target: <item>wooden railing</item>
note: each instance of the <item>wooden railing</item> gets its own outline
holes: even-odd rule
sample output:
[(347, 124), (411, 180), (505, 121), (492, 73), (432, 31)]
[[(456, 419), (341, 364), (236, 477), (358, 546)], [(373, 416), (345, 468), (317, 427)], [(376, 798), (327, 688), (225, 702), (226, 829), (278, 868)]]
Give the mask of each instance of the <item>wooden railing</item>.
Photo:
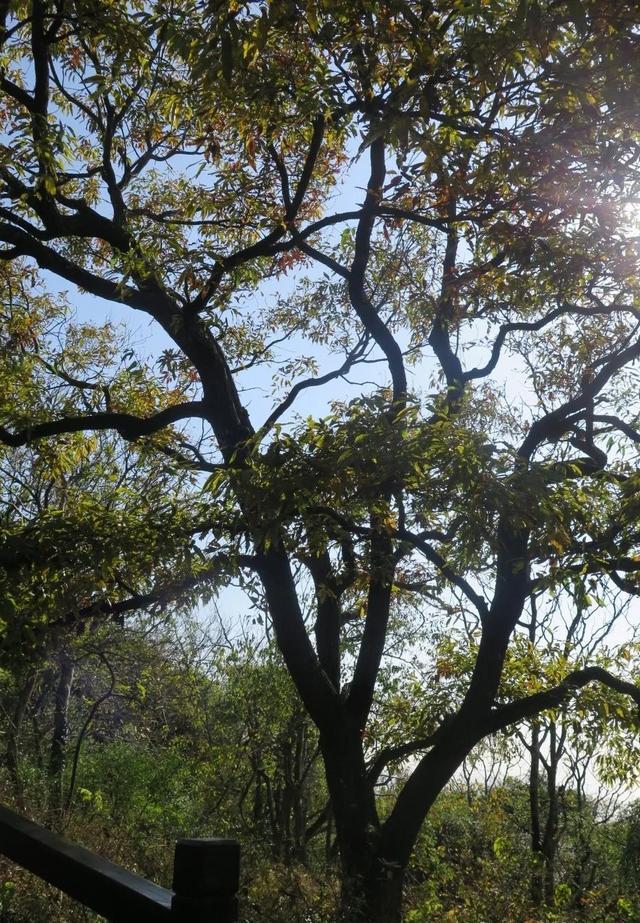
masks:
[(114, 923), (236, 923), (240, 850), (237, 841), (225, 839), (179, 839), (175, 846), (173, 878), (173, 891), (163, 888), (102, 858), (83, 847), (73, 843), (5, 807), (0, 806), (0, 852), (10, 859)]

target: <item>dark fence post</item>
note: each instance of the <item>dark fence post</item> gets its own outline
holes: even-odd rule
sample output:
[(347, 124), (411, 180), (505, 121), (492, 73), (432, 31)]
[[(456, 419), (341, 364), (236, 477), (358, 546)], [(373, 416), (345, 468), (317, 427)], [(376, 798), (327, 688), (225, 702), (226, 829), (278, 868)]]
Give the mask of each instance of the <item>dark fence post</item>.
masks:
[(179, 839), (176, 844), (174, 862), (172, 912), (171, 919), (179, 923), (238, 923), (237, 895), (239, 884), (240, 848), (237, 841), (228, 839)]

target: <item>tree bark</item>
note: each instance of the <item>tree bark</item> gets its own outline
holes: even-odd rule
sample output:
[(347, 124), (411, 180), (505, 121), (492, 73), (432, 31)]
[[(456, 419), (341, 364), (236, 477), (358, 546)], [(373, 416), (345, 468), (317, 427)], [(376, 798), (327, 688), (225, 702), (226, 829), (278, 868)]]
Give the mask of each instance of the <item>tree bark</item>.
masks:
[(362, 921), (368, 923), (401, 923), (402, 917), (402, 901), (405, 872), (405, 868), (385, 866), (379, 861), (371, 869), (365, 880), (364, 887), (364, 903), (365, 911)]
[(378, 820), (373, 783), (366, 774), (360, 734), (343, 726), (341, 738), (336, 734), (329, 740), (321, 736), (321, 742), (339, 845), (342, 876), (341, 920), (345, 923), (399, 923), (402, 917), (402, 895), (406, 869), (423, 821), (437, 798), (480, 737), (470, 721), (459, 720), (451, 728), (446, 740), (428, 752), (406, 783), (390, 818), (383, 824)]
[[(339, 849), (342, 876), (341, 921), (359, 923), (376, 918), (367, 916), (373, 909), (370, 897), (376, 889), (378, 874), (377, 850), (380, 828), (373, 786), (368, 778), (360, 734), (348, 714), (343, 712), (342, 719), (330, 734), (321, 734), (320, 741)], [(398, 915), (384, 918), (390, 923), (395, 923)]]
[(384, 860), (371, 849), (358, 860), (351, 851), (349, 868), (342, 860), (342, 886), (340, 916), (341, 923), (402, 923), (402, 903), (405, 869), (400, 863), (390, 863)]

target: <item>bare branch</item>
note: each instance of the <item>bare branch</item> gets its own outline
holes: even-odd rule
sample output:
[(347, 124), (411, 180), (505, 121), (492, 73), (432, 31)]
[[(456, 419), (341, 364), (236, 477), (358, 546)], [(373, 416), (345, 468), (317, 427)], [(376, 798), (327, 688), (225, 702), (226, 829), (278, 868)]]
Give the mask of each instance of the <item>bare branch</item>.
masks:
[(489, 362), (483, 367), (476, 367), (464, 373), (464, 380), (467, 381), (487, 376), (494, 370), (499, 360), (502, 348), (508, 335), (515, 332), (536, 332), (547, 326), (559, 317), (570, 315), (575, 315), (588, 317), (602, 315), (611, 315), (613, 308), (605, 306), (598, 308), (584, 308), (576, 305), (564, 304), (555, 310), (551, 311), (538, 320), (529, 322), (515, 322), (502, 325), (499, 330), (493, 345)]
[(488, 616), (489, 608), (483, 597), (476, 593), (466, 579), (456, 573), (447, 563), (445, 558), (430, 545), (421, 536), (404, 529), (397, 532), (398, 537), (402, 540), (408, 542), (421, 551), (424, 556), (435, 565), (445, 578), (458, 587), (477, 610), (482, 620)]
[(349, 354), (339, 368), (320, 376), (306, 379), (295, 384), (287, 396), (272, 412), (259, 430), (263, 437), (293, 403), (301, 392), (309, 388), (321, 386), (346, 374), (364, 353), (368, 337), (363, 336), (358, 344)]

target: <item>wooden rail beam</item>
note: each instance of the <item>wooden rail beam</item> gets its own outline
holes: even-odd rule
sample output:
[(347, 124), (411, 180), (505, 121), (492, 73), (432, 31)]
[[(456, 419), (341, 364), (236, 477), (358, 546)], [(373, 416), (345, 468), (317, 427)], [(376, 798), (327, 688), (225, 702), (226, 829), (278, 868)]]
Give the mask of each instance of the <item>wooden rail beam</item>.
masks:
[(185, 839), (177, 841), (175, 852), (173, 892), (118, 866), (111, 862), (0, 805), (0, 852), (20, 865), (114, 923), (202, 923), (235, 923), (237, 916), (236, 898), (239, 875), (239, 845), (236, 841), (216, 839), (202, 840)]

